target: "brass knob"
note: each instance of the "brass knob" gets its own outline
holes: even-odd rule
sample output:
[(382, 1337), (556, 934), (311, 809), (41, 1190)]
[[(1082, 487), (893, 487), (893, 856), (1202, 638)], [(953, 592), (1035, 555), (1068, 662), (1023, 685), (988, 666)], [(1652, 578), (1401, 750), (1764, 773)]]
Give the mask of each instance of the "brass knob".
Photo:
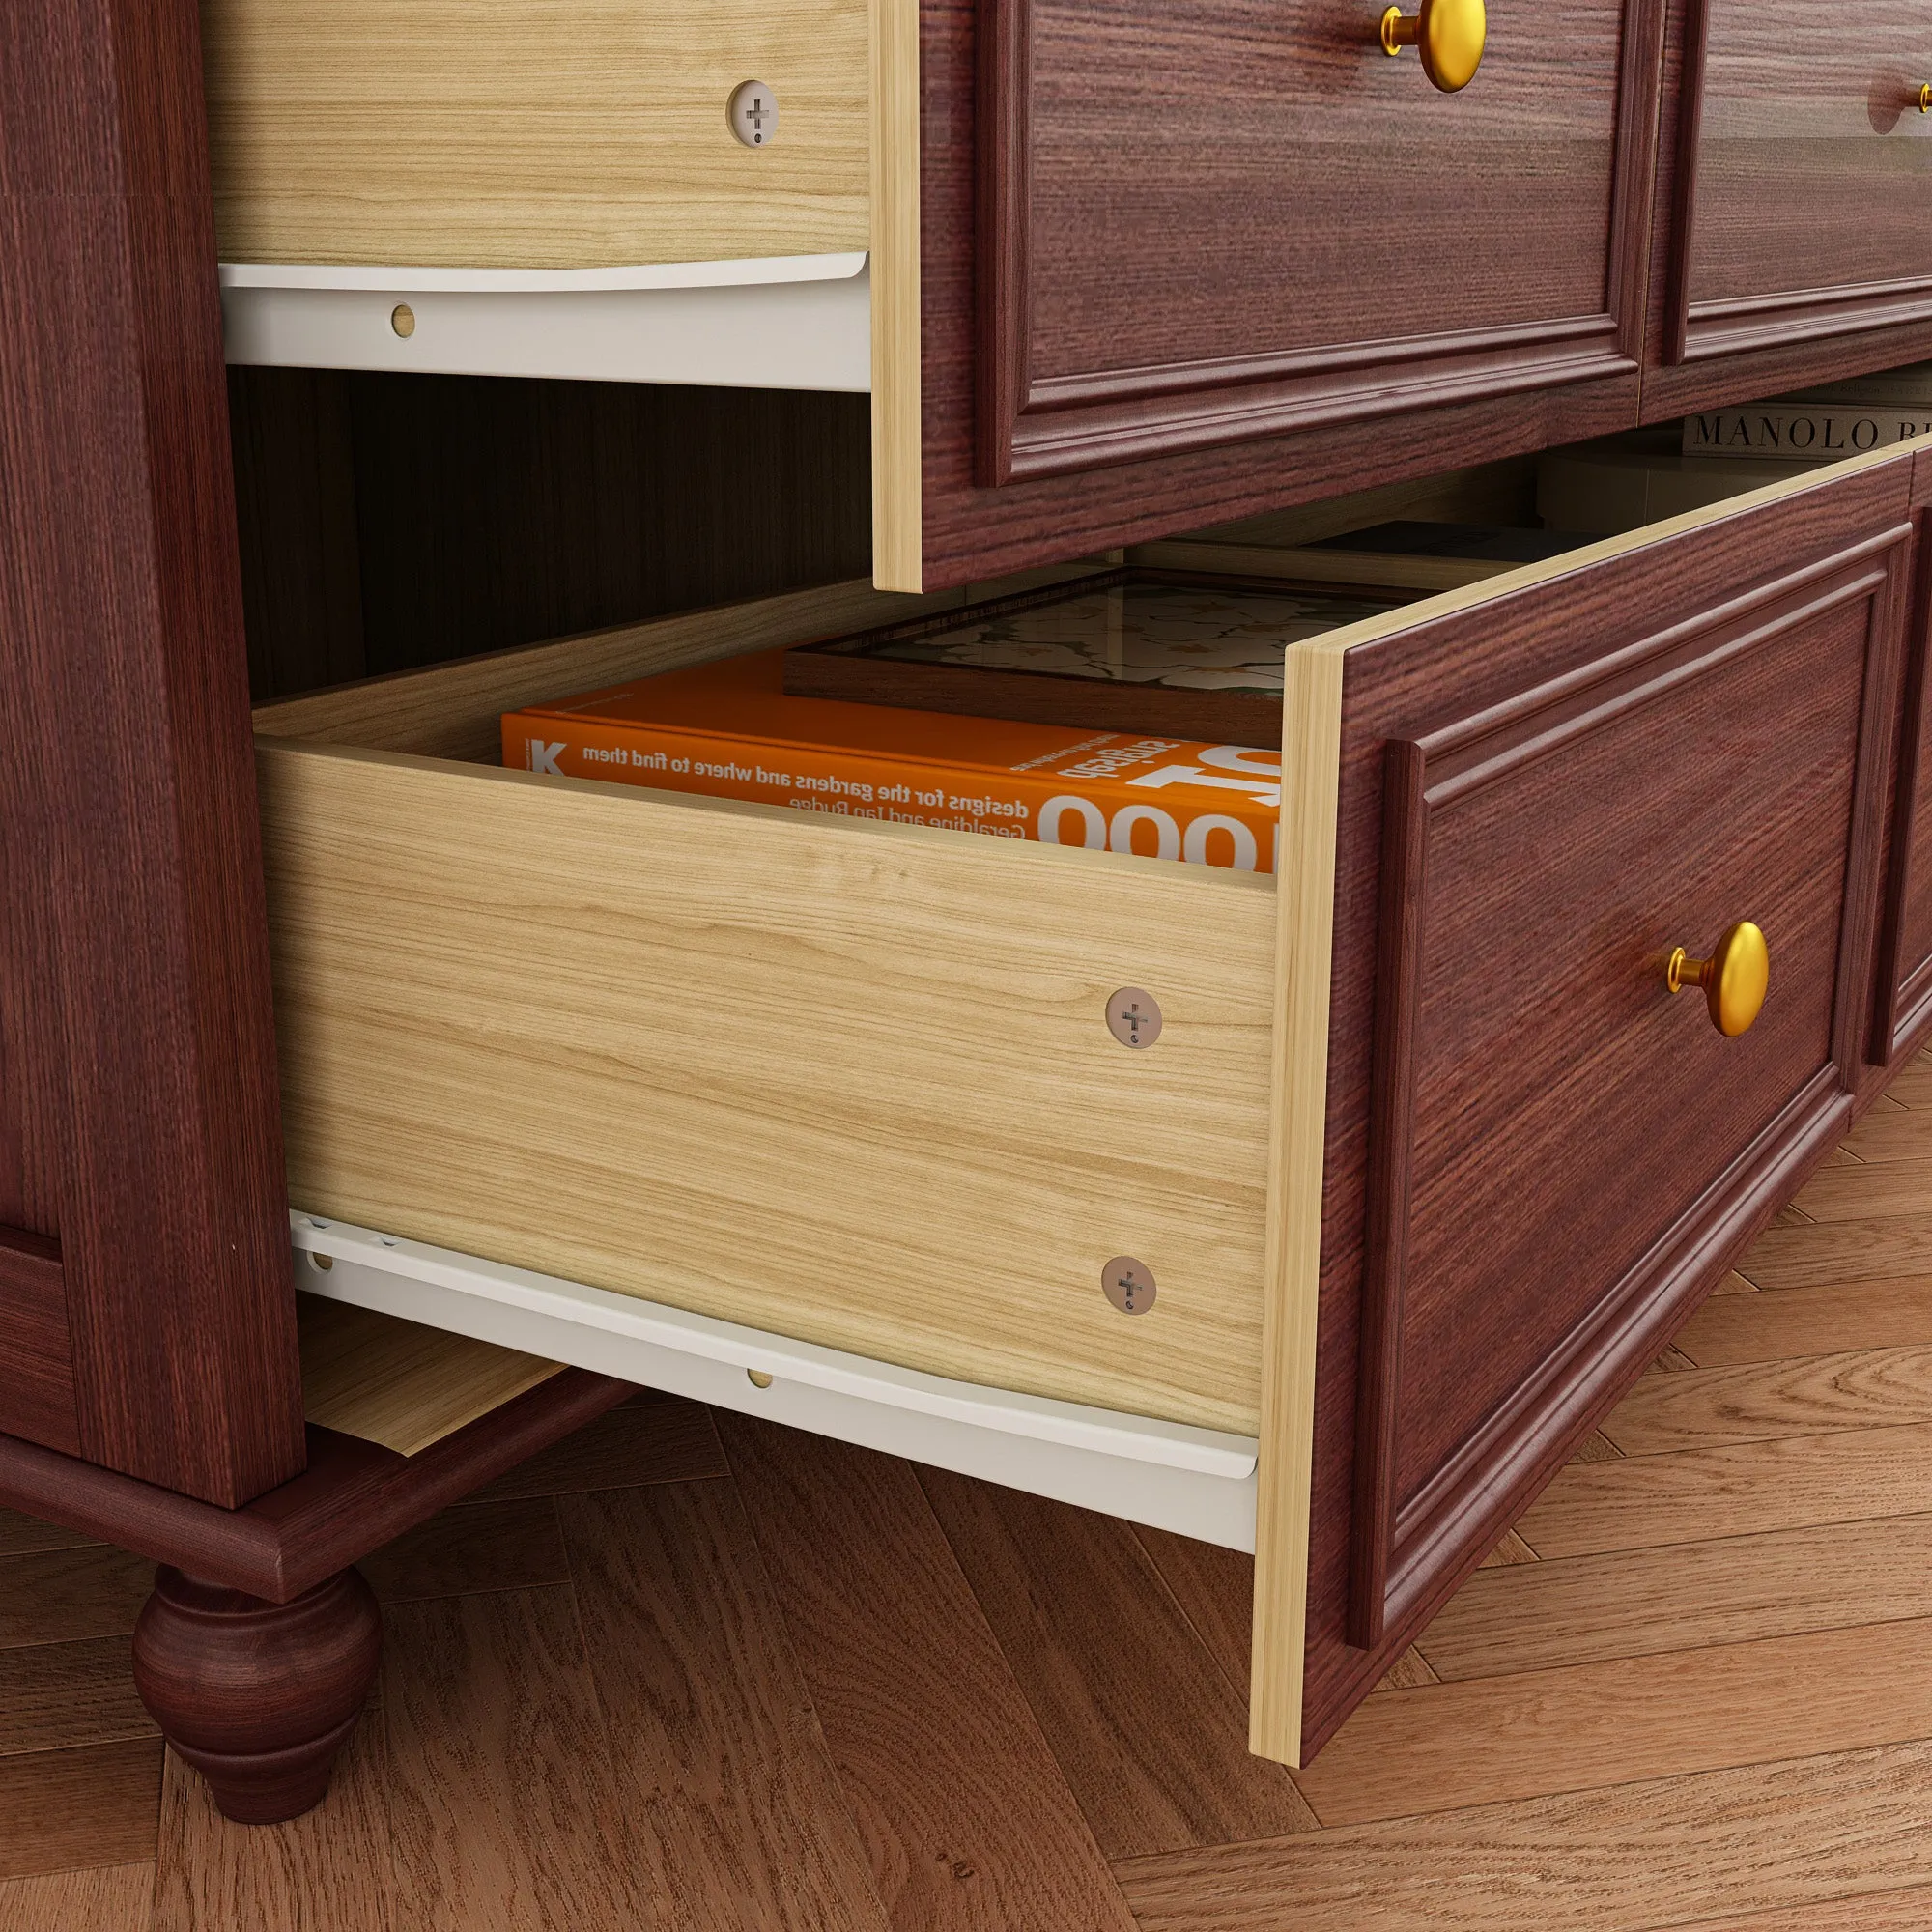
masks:
[(1672, 950), (1664, 972), (1668, 990), (1675, 995), (1686, 984), (1703, 986), (1712, 1022), (1725, 1037), (1736, 1037), (1747, 1031), (1759, 1014), (1767, 992), (1769, 972), (1768, 945), (1760, 927), (1747, 920), (1728, 928), (1708, 959), (1690, 959), (1682, 945)]
[(1391, 58), (1407, 45), (1416, 45), (1427, 79), (1441, 92), (1461, 91), (1475, 76), (1483, 56), (1486, 38), (1486, 13), (1484, 0), (1422, 0), (1416, 16), (1404, 16), (1399, 6), (1390, 4), (1380, 17), (1380, 43)]
[(1932, 111), (1932, 81), (1921, 85), (1918, 97), (1918, 105), (1921, 115)]

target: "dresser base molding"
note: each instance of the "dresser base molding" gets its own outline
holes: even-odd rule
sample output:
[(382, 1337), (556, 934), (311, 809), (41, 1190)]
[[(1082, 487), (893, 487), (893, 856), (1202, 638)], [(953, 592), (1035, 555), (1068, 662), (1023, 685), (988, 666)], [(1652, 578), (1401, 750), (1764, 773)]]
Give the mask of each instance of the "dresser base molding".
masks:
[(200, 1580), (274, 1604), (289, 1604), (391, 1540), (616, 1406), (635, 1391), (630, 1383), (568, 1369), (412, 1457), (310, 1424), (307, 1431), (307, 1467), (302, 1473), (234, 1511), (211, 1505), (11, 1436), (0, 1435), (0, 1504), (179, 1568)]
[(361, 1716), (380, 1662), (382, 1623), (374, 1594), (356, 1570), (347, 1568), (281, 1605), (162, 1566), (132, 1636), (135, 1688), (173, 1750), (206, 1778), (219, 1810), (241, 1824), (271, 1824), (307, 1812), (325, 1797), (337, 1754)]
[(318, 1216), (291, 1213), (298, 1283), (308, 1292), (779, 1422), (1243, 1551), (1254, 1549), (1258, 1443), (1251, 1437), (955, 1380)]

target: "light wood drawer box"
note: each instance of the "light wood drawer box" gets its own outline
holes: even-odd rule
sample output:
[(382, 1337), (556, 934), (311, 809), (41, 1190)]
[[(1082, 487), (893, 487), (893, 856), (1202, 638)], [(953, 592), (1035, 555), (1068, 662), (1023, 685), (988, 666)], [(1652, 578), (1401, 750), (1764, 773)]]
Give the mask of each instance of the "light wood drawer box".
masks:
[[(1844, 1126), (1863, 1065), (1906, 627), (1916, 444), (1459, 590), (1291, 650), (1280, 879), (540, 779), (485, 766), (499, 708), (678, 661), (862, 623), (873, 592), (812, 593), (326, 694), (263, 711), (261, 771), (292, 1201), (306, 1210), (960, 1379), (1260, 1436), (1255, 1746), (1289, 1759), (1321, 1744)], [(1755, 1028), (1727, 1039), (1662, 977), (1673, 942), (1700, 951), (1746, 917), (1770, 936), (1772, 991)], [(1119, 986), (1151, 991), (1166, 1024), (1151, 1051), (1117, 1044), (1102, 1010)], [(1130, 1319), (1102, 1294), (1102, 1264), (1124, 1254), (1153, 1272), (1157, 1301)]]
[[(218, 244), (224, 262), (382, 265), (465, 269), (580, 269), (852, 251), (868, 247), (867, 0), (493, 0), (487, 8), (439, 0), (203, 0), (203, 48)], [(782, 136), (755, 151), (730, 133), (726, 110), (731, 92), (745, 80), (762, 81), (776, 95)]]

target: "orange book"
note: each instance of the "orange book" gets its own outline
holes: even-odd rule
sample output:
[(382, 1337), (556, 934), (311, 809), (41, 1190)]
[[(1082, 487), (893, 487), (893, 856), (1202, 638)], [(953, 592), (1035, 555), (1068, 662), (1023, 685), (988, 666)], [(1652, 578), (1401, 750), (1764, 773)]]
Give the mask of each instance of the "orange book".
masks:
[(834, 815), (915, 824), (1266, 871), (1273, 871), (1280, 789), (1280, 753), (1268, 750), (786, 696), (782, 687), (782, 650), (774, 650), (635, 681), (574, 698), (503, 715), (502, 758), (506, 767), (745, 800)]

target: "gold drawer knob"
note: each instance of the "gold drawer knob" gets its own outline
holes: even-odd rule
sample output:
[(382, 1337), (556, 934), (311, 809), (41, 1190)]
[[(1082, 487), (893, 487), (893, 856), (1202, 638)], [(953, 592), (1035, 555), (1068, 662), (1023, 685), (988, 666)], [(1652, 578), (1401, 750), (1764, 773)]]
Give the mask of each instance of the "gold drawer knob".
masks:
[(1380, 43), (1386, 54), (1395, 58), (1405, 46), (1417, 46), (1426, 77), (1441, 92), (1461, 91), (1475, 76), (1483, 56), (1486, 38), (1486, 13), (1484, 0), (1422, 0), (1417, 15), (1405, 17), (1398, 5), (1389, 5), (1380, 17)]
[(1725, 1037), (1736, 1037), (1747, 1031), (1759, 1014), (1767, 992), (1769, 972), (1768, 947), (1763, 931), (1748, 920), (1728, 928), (1708, 959), (1690, 959), (1681, 945), (1672, 951), (1665, 969), (1666, 985), (1673, 995), (1687, 985), (1702, 985), (1712, 1022)]
[(1921, 115), (1932, 111), (1932, 81), (1921, 85), (1918, 95), (1918, 105)]

